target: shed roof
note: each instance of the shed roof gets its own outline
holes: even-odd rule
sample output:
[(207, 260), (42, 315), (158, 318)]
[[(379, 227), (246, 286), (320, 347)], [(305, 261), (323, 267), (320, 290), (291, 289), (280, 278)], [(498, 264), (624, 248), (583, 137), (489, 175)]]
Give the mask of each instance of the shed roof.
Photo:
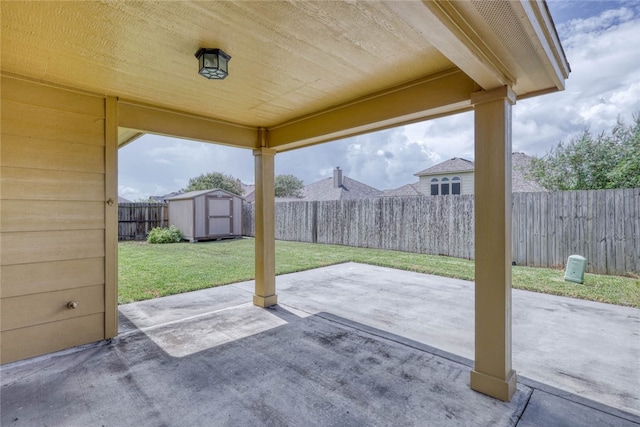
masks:
[(236, 197), (241, 198), (241, 196), (222, 189), (209, 189), (205, 190), (198, 190), (179, 194), (175, 196), (167, 198), (168, 201), (177, 200), (192, 199), (204, 195), (216, 192), (221, 192), (231, 197)]

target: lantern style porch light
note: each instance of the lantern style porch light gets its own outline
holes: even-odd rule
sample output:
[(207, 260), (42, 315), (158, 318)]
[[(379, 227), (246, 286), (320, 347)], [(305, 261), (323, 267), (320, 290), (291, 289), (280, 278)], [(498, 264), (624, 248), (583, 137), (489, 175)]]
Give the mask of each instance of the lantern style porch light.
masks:
[(228, 74), (228, 61), (232, 58), (227, 54), (219, 49), (200, 48), (195, 55), (199, 62), (199, 74), (208, 79), (224, 79)]

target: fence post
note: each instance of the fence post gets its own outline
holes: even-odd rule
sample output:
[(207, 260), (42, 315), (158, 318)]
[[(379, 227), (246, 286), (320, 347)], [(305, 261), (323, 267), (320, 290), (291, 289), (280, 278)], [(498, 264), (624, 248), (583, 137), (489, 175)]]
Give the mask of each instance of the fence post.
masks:
[(317, 243), (318, 231), (318, 203), (317, 201), (313, 201), (312, 203), (311, 201), (312, 207), (312, 218), (311, 225), (312, 241), (313, 243)]

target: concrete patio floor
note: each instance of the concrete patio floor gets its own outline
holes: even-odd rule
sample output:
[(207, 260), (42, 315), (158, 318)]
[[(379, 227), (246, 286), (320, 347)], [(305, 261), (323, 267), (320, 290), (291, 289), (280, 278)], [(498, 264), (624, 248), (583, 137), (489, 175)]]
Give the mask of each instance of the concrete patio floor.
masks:
[(470, 282), (351, 263), (277, 277), (278, 307), (263, 310), (252, 305), (253, 281), (120, 306), (120, 335), (112, 341), (6, 365), (0, 368), (0, 426), (21, 426), (193, 426), (206, 425), (341, 426), (408, 425), (425, 426), (640, 426), (640, 310), (522, 291), (513, 290), (513, 363), (520, 381), (511, 403), (501, 402), (470, 390), (469, 379), (473, 355), (473, 286)]

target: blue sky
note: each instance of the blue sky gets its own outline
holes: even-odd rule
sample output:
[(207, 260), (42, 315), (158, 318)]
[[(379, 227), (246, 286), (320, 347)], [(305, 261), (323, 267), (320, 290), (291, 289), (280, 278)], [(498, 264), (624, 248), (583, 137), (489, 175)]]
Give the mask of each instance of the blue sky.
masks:
[[(640, 1), (589, 1), (551, 0), (548, 4), (572, 70), (565, 91), (520, 101), (513, 107), (513, 149), (532, 155), (542, 156), (561, 141), (568, 141), (588, 127), (594, 134), (610, 130), (619, 118), (630, 124), (634, 113), (640, 112)], [(417, 180), (412, 174), (452, 157), (462, 157), (473, 160), (473, 113), (465, 113), (276, 155), (276, 174), (293, 174), (308, 184), (329, 176), (335, 166), (340, 166), (348, 176), (380, 189), (395, 188)], [(214, 171), (232, 175), (246, 183), (254, 183), (254, 160), (251, 151), (152, 135), (147, 135), (119, 150), (119, 195), (130, 200), (141, 200), (153, 195), (161, 195), (184, 188), (191, 177)]]

